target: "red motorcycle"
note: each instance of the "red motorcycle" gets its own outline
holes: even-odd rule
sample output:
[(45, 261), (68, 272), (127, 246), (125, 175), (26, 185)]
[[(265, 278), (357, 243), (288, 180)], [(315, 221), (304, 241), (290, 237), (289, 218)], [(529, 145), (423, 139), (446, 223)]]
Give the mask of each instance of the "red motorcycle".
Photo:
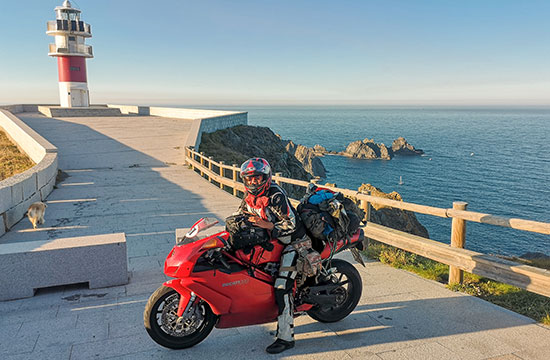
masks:
[[(164, 274), (175, 279), (166, 282), (150, 296), (144, 311), (144, 325), (151, 338), (160, 345), (173, 349), (181, 349), (193, 346), (205, 339), (214, 327), (228, 328), (273, 322), (277, 320), (278, 310), (275, 300), (273, 286), (279, 266), (278, 262), (284, 245), (274, 239), (266, 246), (256, 246), (250, 251), (231, 251), (229, 245), (230, 234), (225, 231), (206, 237), (200, 237), (199, 233), (217, 224), (217, 220), (203, 218), (196, 222), (185, 236), (179, 240), (167, 257), (164, 267)], [(344, 318), (354, 310), (361, 296), (362, 284), (360, 275), (353, 265), (341, 259), (332, 259), (333, 255), (349, 248), (357, 256), (357, 251), (363, 249), (363, 233), (360, 228), (352, 237), (325, 244), (323, 249), (318, 249), (322, 259), (320, 269), (315, 276), (297, 275), (294, 288), (295, 306), (295, 316), (305, 313), (319, 322), (335, 322)]]

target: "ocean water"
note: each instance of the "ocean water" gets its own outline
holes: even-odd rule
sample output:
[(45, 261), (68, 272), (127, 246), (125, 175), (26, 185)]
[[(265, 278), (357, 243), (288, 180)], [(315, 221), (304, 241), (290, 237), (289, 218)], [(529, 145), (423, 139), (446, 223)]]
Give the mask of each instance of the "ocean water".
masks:
[[(468, 210), (503, 216), (550, 222), (550, 109), (538, 108), (419, 108), (327, 107), (275, 107), (241, 106), (237, 109), (249, 111), (249, 125), (269, 127), (284, 138), (311, 147), (317, 143), (331, 150), (341, 151), (352, 141), (369, 138), (389, 146), (396, 137), (403, 136), (412, 145), (425, 151), (425, 155), (416, 157), (398, 156), (389, 161), (351, 159), (339, 156), (324, 156), (322, 160), (328, 172), (327, 181), (349, 189), (356, 189), (363, 183), (370, 183), (386, 192), (397, 191), (403, 196), (404, 201), (445, 208), (451, 208), (454, 200), (468, 202)], [(467, 222), (466, 248), (490, 254), (519, 255), (529, 251), (543, 252), (550, 255), (550, 236), (489, 225)], [(420, 221), (428, 230), (433, 240), (450, 243), (451, 219), (416, 214)], [(400, 175), (405, 183), (398, 186)]]

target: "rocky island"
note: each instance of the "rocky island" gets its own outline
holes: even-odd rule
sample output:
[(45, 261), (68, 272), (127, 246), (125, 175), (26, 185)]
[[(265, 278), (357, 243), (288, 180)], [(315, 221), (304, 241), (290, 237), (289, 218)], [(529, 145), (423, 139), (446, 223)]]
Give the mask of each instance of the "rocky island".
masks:
[(372, 139), (365, 138), (364, 140), (359, 140), (349, 143), (345, 150), (341, 152), (329, 151), (321, 145), (315, 145), (312, 151), (318, 156), (322, 156), (327, 154), (334, 155), (339, 155), (353, 158), (364, 159), (372, 159), (391, 160), (396, 155), (402, 155), (406, 156), (415, 155), (421, 155), (425, 153), (422, 149), (417, 149), (406, 141), (405, 137), (399, 137), (392, 142), (392, 146), (388, 147), (382, 143), (377, 143)]

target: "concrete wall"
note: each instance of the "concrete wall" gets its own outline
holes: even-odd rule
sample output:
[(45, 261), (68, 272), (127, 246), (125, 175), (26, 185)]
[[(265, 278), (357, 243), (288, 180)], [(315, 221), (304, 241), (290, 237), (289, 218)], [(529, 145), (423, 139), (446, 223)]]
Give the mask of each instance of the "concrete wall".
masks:
[(43, 201), (51, 192), (55, 184), (58, 168), (57, 148), (43, 138), (9, 111), (0, 110), (0, 128), (34, 161), (36, 165), (22, 173), (13, 176), (0, 182), (0, 236), (23, 218), (28, 207), (32, 202)]
[(109, 234), (56, 239), (52, 240), (9, 243), (0, 245), (0, 301), (9, 300), (33, 296), (35, 289), (47, 287), (87, 282), (90, 288), (96, 288), (128, 284), (126, 237), (124, 233)]
[(189, 134), (184, 144), (186, 146), (191, 146), (198, 150), (203, 132), (211, 132), (239, 125), (248, 125), (247, 112), (225, 111), (175, 108), (152, 107), (129, 105), (118, 105), (108, 104), (107, 107), (119, 108), (123, 114), (148, 115), (153, 116), (176, 118), (194, 121)]
[(56, 105), (48, 104), (17, 104), (13, 105), (6, 105), (0, 106), (0, 109), (3, 109), (8, 111), (14, 114), (25, 112), (38, 112), (38, 107), (41, 106), (54, 106)]
[(110, 108), (106, 106), (97, 106), (93, 106), (85, 107), (71, 107), (71, 108), (55, 106), (38, 106), (38, 112), (39, 112), (48, 117), (91, 117), (120, 116), (122, 115), (119, 109), (115, 108)]
[(194, 120), (188, 136), (184, 144), (186, 147), (190, 146), (198, 149), (201, 141), (202, 133), (210, 133), (219, 130), (229, 128), (235, 126), (248, 124), (247, 113), (240, 113), (238, 114), (228, 115), (210, 118), (200, 119)]

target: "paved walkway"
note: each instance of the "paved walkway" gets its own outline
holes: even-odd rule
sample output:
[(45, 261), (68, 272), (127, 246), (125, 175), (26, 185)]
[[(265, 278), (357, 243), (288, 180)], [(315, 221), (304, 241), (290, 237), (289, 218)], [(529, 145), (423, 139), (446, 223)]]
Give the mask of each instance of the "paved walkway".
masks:
[[(25, 218), (11, 232), (0, 238), (0, 242), (43, 240), (61, 237), (119, 232), (126, 232), (131, 275), (129, 285), (91, 290), (77, 286), (41, 290), (32, 298), (0, 303), (0, 359), (207, 359), (276, 358), (265, 354), (264, 349), (271, 341), (276, 324), (261, 325), (234, 329), (214, 330), (206, 340), (191, 349), (176, 351), (161, 348), (149, 338), (143, 327), (143, 308), (149, 296), (166, 278), (162, 273), (162, 264), (174, 241), (174, 229), (189, 226), (199, 217), (211, 216), (223, 219), (237, 208), (239, 200), (209, 184), (183, 165), (182, 145), (191, 124), (183, 120), (147, 117), (89, 118), (49, 119), (37, 114), (23, 114), (22, 119), (60, 149), (60, 167), (67, 176), (49, 196), (45, 226), (34, 232)], [(284, 358), (337, 359), (550, 359), (550, 329), (535, 323), (531, 320), (473, 297), (449, 291), (443, 285), (370, 261), (365, 268), (359, 267), (364, 283), (364, 293), (356, 311), (342, 321), (334, 324), (320, 324), (305, 316), (296, 319), (297, 347), (282, 354)]]

